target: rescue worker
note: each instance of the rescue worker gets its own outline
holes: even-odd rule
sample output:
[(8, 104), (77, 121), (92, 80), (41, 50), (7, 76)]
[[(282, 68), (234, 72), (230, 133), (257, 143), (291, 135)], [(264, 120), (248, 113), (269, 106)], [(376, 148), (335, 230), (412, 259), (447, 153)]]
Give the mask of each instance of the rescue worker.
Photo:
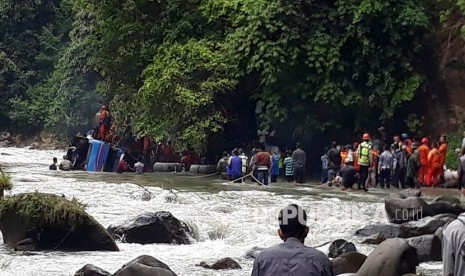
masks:
[(348, 155), (348, 152), (346, 147), (342, 147), (340, 152), (341, 162), (341, 169), (344, 166)]
[(98, 139), (102, 141), (105, 141), (110, 130), (111, 124), (111, 115), (106, 106), (107, 105), (102, 105), (101, 108), (100, 112), (99, 125), (99, 134)]
[(359, 145), (357, 150), (358, 162), (360, 168), (359, 189), (363, 189), (363, 190), (367, 191), (367, 189), (365, 185), (368, 177), (369, 169), (372, 164), (372, 154), (371, 156), (372, 145), (370, 142), (370, 137), (368, 133), (364, 133), (362, 137), (363, 142)]
[(421, 186), (425, 185), (428, 172), (429, 163), (428, 160), (428, 156), (430, 149), (428, 145), (429, 141), (429, 139), (425, 137), (421, 140), (422, 144), (418, 149), (420, 164), (420, 168), (418, 174), (418, 184)]
[(446, 161), (447, 152), (447, 148), (448, 144), (447, 143), (447, 139), (446, 135), (441, 135), (439, 139), (439, 141), (440, 147), (439, 145), (440, 160), (441, 168), (439, 174), (440, 172), (440, 183), (444, 183), (444, 168)]
[(426, 185), (429, 186), (433, 185), (434, 188), (438, 185), (438, 181), (440, 173), (442, 169), (441, 164), (441, 156), (438, 148), (438, 144), (437, 143), (433, 143), (431, 149), (428, 154), (428, 172), (426, 178)]
[(401, 136), (404, 142), (404, 145), (407, 147), (406, 150), (410, 156), (411, 153), (412, 154), (413, 151), (412, 146), (412, 141), (405, 132)]

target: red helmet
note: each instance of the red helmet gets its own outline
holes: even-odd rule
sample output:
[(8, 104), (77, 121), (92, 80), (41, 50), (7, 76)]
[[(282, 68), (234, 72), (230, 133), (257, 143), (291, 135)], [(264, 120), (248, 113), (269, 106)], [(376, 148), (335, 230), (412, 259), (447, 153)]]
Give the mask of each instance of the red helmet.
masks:
[(363, 134), (362, 139), (363, 140), (370, 140), (370, 135), (368, 133), (364, 133), (366, 134)]
[(423, 143), (429, 143), (429, 139), (426, 137), (425, 137), (420, 141)]

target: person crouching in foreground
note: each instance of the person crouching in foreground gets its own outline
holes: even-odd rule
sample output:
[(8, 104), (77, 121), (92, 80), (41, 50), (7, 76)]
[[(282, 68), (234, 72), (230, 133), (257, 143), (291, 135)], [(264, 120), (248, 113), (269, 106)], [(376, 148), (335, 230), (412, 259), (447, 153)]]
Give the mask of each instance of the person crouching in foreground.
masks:
[(279, 225), (278, 235), (284, 242), (284, 243), (262, 251), (255, 260), (253, 267), (252, 276), (286, 276), (290, 275), (297, 276), (306, 276), (310, 275), (319, 276), (333, 276), (332, 264), (327, 256), (323, 253), (313, 248), (305, 246), (304, 242), (309, 232), (309, 228), (307, 225), (307, 216), (305, 211), (298, 205), (292, 204), (280, 211), (278, 219)]

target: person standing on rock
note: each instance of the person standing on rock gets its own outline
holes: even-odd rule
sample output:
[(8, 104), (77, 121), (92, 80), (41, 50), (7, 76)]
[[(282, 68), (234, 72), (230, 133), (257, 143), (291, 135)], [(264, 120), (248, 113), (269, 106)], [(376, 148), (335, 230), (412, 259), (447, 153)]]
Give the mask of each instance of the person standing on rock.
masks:
[(362, 137), (363, 142), (359, 145), (357, 150), (358, 162), (360, 168), (359, 189), (367, 190), (365, 186), (368, 177), (369, 169), (372, 164), (372, 155), (371, 153), (372, 149), (372, 145), (370, 142), (370, 137), (368, 133), (364, 133)]
[(422, 144), (418, 149), (420, 162), (420, 167), (418, 175), (418, 181), (420, 186), (424, 186), (426, 182), (426, 179), (429, 168), (428, 155), (430, 151), (430, 149), (428, 145), (429, 141), (429, 139), (425, 137), (421, 140)]
[(444, 169), (442, 168), (441, 163), (441, 157), (440, 152), (438, 148), (438, 144), (434, 142), (431, 146), (431, 150), (428, 154), (428, 171), (425, 182), (428, 187), (433, 186), (433, 187), (437, 187), (440, 174), (440, 171)]
[(465, 275), (465, 213), (460, 215), (457, 219), (449, 224), (445, 229), (443, 233), (442, 244), (443, 274), (445, 276), (458, 276)]
[(440, 147), (439, 145), (440, 161), (441, 168), (439, 172), (440, 176), (440, 184), (444, 183), (445, 182), (444, 177), (444, 167), (446, 162), (447, 150), (448, 143), (447, 142), (447, 138), (444, 134), (440, 136), (439, 141)]
[(298, 205), (292, 204), (280, 211), (278, 219), (279, 223), (278, 235), (285, 242), (269, 249), (264, 250), (256, 257), (253, 267), (252, 276), (306, 276), (310, 275), (317, 276), (333, 276), (333, 271), (332, 264), (327, 256), (323, 253), (313, 248), (305, 246), (304, 243), (309, 231), (306, 212)]
[(386, 186), (386, 188), (390, 188), (391, 174), (391, 170), (393, 169), (394, 161), (395, 160), (393, 155), (390, 151), (390, 146), (385, 144), (383, 153), (380, 156), (378, 168), (378, 173), (380, 176), (380, 185), (383, 190)]

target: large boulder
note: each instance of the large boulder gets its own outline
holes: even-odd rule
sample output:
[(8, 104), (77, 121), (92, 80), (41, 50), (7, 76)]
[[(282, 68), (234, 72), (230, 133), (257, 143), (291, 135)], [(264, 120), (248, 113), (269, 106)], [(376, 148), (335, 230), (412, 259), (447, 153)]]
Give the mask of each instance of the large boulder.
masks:
[(91, 264), (86, 264), (86, 265), (76, 272), (74, 276), (111, 276), (112, 274), (102, 269)]
[(416, 249), (418, 256), (420, 262), (442, 261), (442, 256), (441, 251), (442, 247), (441, 240), (437, 236), (433, 235), (422, 235), (424, 236), (415, 237), (407, 239), (408, 244)]
[(412, 221), (420, 219), (423, 217), (423, 209), (428, 205), (422, 198), (416, 197), (400, 198), (396, 198), (390, 197), (385, 199), (385, 207), (386, 213), (390, 223), (395, 223), (400, 224), (408, 221)]
[(459, 215), (464, 212), (465, 212), (465, 207), (460, 204), (447, 202), (441, 201), (443, 202), (435, 202), (428, 205), (423, 208), (423, 215), (426, 216), (433, 216), (441, 214), (450, 214)]
[(74, 200), (68, 200), (64, 197), (48, 194), (33, 193), (29, 194), (20, 194), (7, 198), (0, 202), (0, 230), (3, 235), (3, 240), (5, 244), (17, 250), (51, 250), (74, 251), (117, 251), (119, 250), (114, 240), (108, 232), (93, 218), (85, 212), (81, 204)]
[(131, 261), (123, 265), (124, 266), (112, 275), (115, 276), (177, 276), (169, 267), (169, 266), (155, 258), (147, 255), (142, 255)]
[(333, 271), (334, 275), (337, 275), (345, 273), (356, 273), (360, 268), (363, 264), (367, 258), (365, 255), (357, 252), (347, 252), (349, 253), (344, 253), (337, 257), (332, 260), (333, 267)]
[(405, 189), (400, 191), (399, 193), (399, 197), (403, 198), (416, 197), (420, 197), (422, 194), (421, 190), (417, 189), (413, 189), (409, 188), (410, 189)]
[(369, 237), (376, 235), (382, 236), (385, 239), (398, 237), (400, 234), (400, 227), (402, 226), (395, 224), (374, 224), (372, 225), (368, 225), (363, 228), (356, 231), (355, 235), (362, 238)]
[(335, 258), (339, 256), (344, 253), (351, 252), (357, 252), (357, 250), (354, 244), (343, 239), (337, 239), (330, 244), (329, 249), (328, 257), (333, 258)]
[(157, 213), (146, 212), (118, 226), (109, 226), (108, 230), (111, 235), (122, 242), (146, 244), (155, 243), (180, 244), (191, 244), (192, 234), (187, 225), (173, 216), (170, 212), (162, 211)]
[(207, 269), (218, 270), (237, 269), (242, 269), (242, 268), (236, 261), (231, 258), (227, 257), (219, 260), (213, 264), (212, 265), (208, 265), (206, 262), (202, 262), (198, 265), (196, 266), (200, 266)]
[(461, 202), (459, 198), (458, 197), (450, 196), (446, 196), (442, 195), (444, 196), (438, 196), (434, 198), (431, 202), (432, 203), (444, 202), (454, 204), (461, 204)]
[(419, 263), (417, 254), (415, 249), (408, 244), (405, 240), (398, 238), (392, 238), (394, 239), (389, 239), (378, 245), (365, 261), (357, 273), (356, 276), (397, 276), (409, 273), (416, 273), (416, 267)]
[(451, 222), (455, 220), (454, 216), (442, 215), (431, 217), (424, 217), (423, 219), (416, 221), (412, 221), (404, 223), (400, 226), (400, 232), (399, 237), (404, 238), (408, 238), (420, 236), (424, 235), (433, 234), (439, 229), (437, 228), (443, 227)]

